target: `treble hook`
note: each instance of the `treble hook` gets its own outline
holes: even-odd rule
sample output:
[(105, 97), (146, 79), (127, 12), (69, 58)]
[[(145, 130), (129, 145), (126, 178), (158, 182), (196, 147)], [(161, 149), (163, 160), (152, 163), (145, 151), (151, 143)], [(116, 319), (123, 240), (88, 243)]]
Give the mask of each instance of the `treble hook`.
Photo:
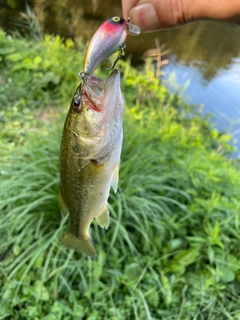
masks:
[(89, 74), (86, 73), (82, 71), (78, 73), (78, 74), (79, 77), (82, 81), (81, 87), (77, 94), (79, 97), (80, 100), (83, 94), (83, 88), (85, 85), (88, 78)]
[(86, 73), (82, 71), (78, 73), (79, 78), (84, 82), (86, 81), (89, 75)]
[(126, 48), (126, 44), (124, 43), (120, 46), (119, 51), (119, 53), (116, 59), (113, 63), (109, 68), (105, 67), (105, 70), (112, 70), (115, 66), (120, 58), (123, 56), (124, 56), (124, 49)]

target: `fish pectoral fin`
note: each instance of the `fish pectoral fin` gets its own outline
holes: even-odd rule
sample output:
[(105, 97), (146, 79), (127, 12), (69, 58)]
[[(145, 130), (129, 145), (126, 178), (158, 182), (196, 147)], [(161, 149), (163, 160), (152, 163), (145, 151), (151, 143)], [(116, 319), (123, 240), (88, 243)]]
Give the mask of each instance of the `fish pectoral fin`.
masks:
[(73, 249), (77, 249), (79, 250), (86, 255), (92, 257), (92, 258), (96, 258), (97, 256), (95, 249), (92, 242), (91, 238), (85, 239), (81, 237), (77, 237), (72, 234), (69, 232), (67, 232), (63, 238), (62, 237), (61, 243), (66, 247)]
[(109, 227), (110, 221), (109, 212), (107, 204), (106, 205), (96, 217), (97, 223), (103, 228), (107, 229)]
[(64, 201), (62, 196), (61, 191), (59, 191), (58, 196), (59, 208), (62, 216), (65, 217), (68, 213), (69, 211)]
[(117, 192), (118, 185), (119, 179), (119, 163), (114, 167), (113, 174), (111, 184), (112, 187), (115, 193)]

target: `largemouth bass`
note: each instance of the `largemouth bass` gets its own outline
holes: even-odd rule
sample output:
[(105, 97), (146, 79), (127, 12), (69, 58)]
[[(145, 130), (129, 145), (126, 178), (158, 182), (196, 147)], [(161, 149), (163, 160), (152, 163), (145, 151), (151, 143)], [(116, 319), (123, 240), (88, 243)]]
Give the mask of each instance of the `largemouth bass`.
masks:
[(120, 74), (117, 70), (113, 70), (107, 81), (105, 81), (91, 74), (85, 82), (78, 87), (71, 104), (65, 123), (63, 131), (60, 152), (60, 181), (59, 204), (62, 215), (70, 214), (70, 229), (65, 235), (62, 240), (62, 244), (70, 248), (79, 249), (85, 254), (92, 257), (96, 257), (96, 252), (89, 234), (89, 228), (94, 218), (102, 228), (108, 229), (110, 220), (107, 200), (108, 201), (110, 186), (116, 193), (118, 182), (118, 175), (123, 134), (122, 133), (122, 123), (123, 101), (120, 86)]

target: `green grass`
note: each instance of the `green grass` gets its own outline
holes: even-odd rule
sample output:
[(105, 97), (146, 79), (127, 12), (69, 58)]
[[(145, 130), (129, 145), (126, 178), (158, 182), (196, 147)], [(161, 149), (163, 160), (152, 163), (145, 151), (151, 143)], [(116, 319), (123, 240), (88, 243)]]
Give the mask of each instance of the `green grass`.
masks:
[[(37, 55), (43, 58), (36, 68), (28, 68), (29, 82), (18, 86), (25, 102), (12, 111), (11, 106), (18, 103), (20, 98), (14, 90), (14, 77), (8, 82), (15, 64), (10, 53), (2, 55), (0, 65), (4, 86), (8, 86), (8, 91), (2, 91), (2, 117), (6, 120), (1, 122), (0, 213), (0, 319), (42, 319), (46, 320), (65, 319), (145, 319), (240, 319), (240, 257), (239, 244), (240, 238), (239, 163), (228, 160), (225, 156), (231, 149), (228, 145), (229, 136), (217, 132), (189, 106), (185, 105), (179, 96), (169, 94), (164, 86), (160, 86), (147, 65), (141, 72), (131, 68), (128, 63), (122, 62), (117, 66), (123, 71), (122, 90), (126, 99), (124, 118), (124, 139), (118, 193), (111, 193), (109, 201), (111, 218), (110, 228), (104, 232), (93, 222), (91, 232), (99, 256), (94, 260), (61, 246), (59, 240), (68, 227), (68, 219), (62, 219), (58, 208), (57, 197), (59, 184), (58, 161), (60, 139), (63, 123), (76, 83), (76, 72), (81, 64), (80, 53), (64, 46), (59, 39), (46, 38), (38, 43), (41, 52), (34, 52), (31, 43), (2, 35), (1, 41), (5, 43), (5, 48), (14, 47), (21, 61), (26, 46), (29, 46), (29, 67)], [(47, 82), (43, 87), (34, 87), (35, 72), (52, 72), (52, 67), (60, 76), (58, 83)], [(63, 57), (56, 60), (54, 66), (46, 65), (48, 51), (50, 56)], [(53, 116), (46, 120), (49, 108), (53, 111)], [(217, 152), (218, 146), (222, 145), (221, 154)], [(43, 118), (38, 116), (40, 111), (45, 113)], [(67, 55), (64, 66), (61, 59)], [(40, 94), (34, 96), (34, 89)]]

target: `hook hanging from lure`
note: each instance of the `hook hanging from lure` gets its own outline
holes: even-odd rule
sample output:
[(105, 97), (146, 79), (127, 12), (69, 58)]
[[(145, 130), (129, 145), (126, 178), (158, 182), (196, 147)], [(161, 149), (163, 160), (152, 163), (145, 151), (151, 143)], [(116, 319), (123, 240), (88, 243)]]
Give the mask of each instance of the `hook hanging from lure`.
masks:
[(118, 56), (112, 67), (110, 69), (114, 67), (118, 60), (123, 54), (125, 46), (124, 42), (128, 34), (136, 36), (140, 34), (140, 29), (136, 26), (132, 24), (128, 21), (120, 17), (116, 16), (103, 23), (98, 29), (93, 36), (88, 46), (85, 57), (84, 64), (84, 70), (78, 75), (83, 79), (87, 76), (92, 74), (100, 63), (119, 49), (120, 51)]

